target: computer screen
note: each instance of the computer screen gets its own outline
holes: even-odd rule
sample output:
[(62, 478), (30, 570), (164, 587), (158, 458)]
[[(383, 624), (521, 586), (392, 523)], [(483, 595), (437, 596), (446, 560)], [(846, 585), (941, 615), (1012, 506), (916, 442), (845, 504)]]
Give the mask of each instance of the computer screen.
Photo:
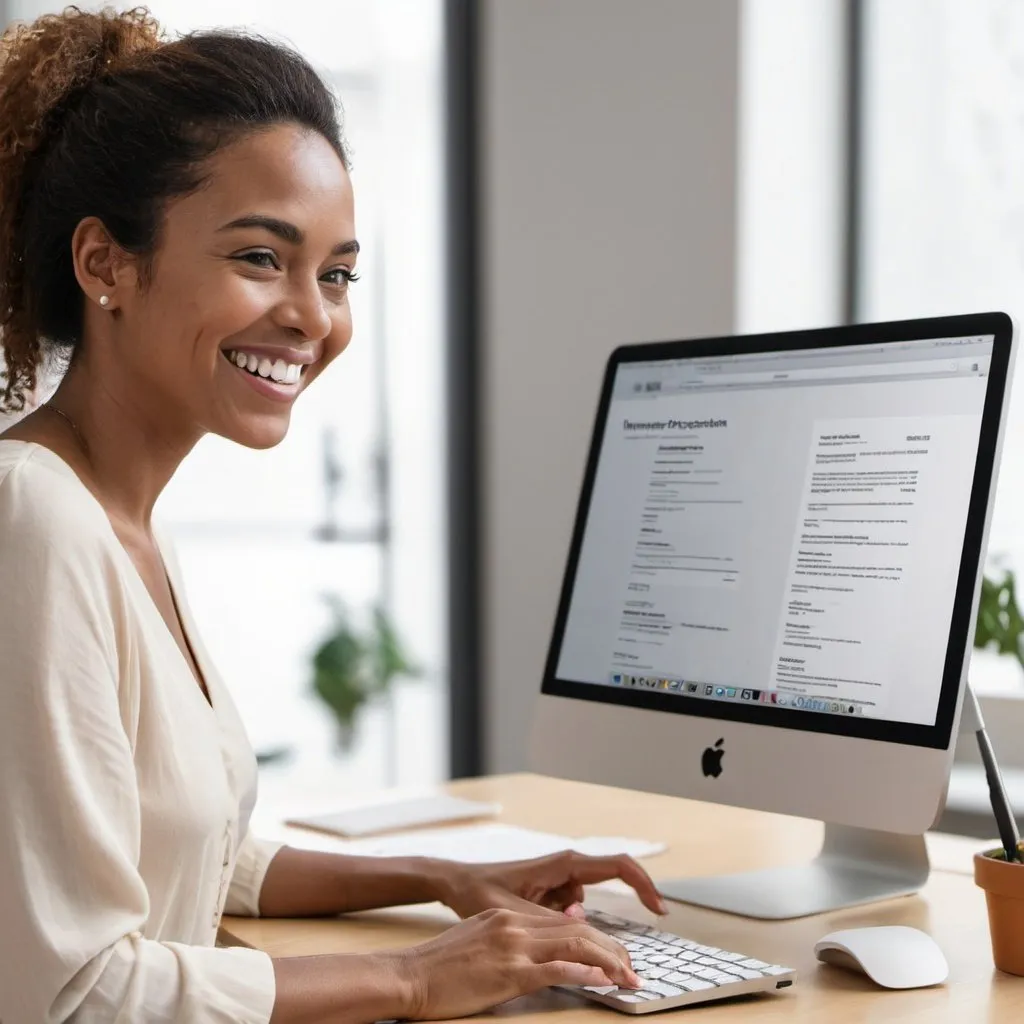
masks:
[(950, 639), (955, 606), (972, 601), (976, 564), (960, 572), (970, 529), (980, 545), (995, 436), (988, 438), (986, 459), (978, 454), (993, 362), (994, 334), (971, 334), (813, 347), (806, 338), (774, 351), (687, 350), (685, 345), (622, 350), (609, 368), (543, 692), (721, 718), (934, 745), (944, 680), (955, 701), (963, 652)]

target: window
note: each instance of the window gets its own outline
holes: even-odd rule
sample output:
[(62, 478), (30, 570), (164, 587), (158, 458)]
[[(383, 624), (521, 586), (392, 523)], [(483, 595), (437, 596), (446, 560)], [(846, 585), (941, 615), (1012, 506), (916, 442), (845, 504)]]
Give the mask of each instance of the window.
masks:
[[(1008, 0), (903, 0), (899, 3), (872, 1), (864, 5), (860, 243), (857, 312), (862, 321), (1002, 309), (1019, 320), (1024, 310), (1024, 48), (1024, 5)], [(1009, 419), (989, 549), (990, 566), (1024, 570), (1024, 401), (1019, 373)], [(982, 691), (1020, 690), (1023, 676), (1015, 660), (982, 652), (972, 660), (972, 679)]]
[[(362, 280), (352, 290), (355, 337), (350, 348), (296, 406), (288, 439), (270, 452), (249, 451), (212, 436), (200, 442), (162, 496), (158, 511), (175, 537), (193, 611), (206, 645), (239, 706), (258, 753), (288, 749), (291, 758), (267, 765), (263, 787), (337, 794), (340, 790), (439, 781), (447, 775), (444, 483), (443, 255), (441, 245), (441, 0), (339, 0), (329, 5), (244, 0), (153, 0), (149, 8), (169, 31), (240, 25), (292, 43), (333, 83), (342, 101), (353, 169)], [(399, 683), (390, 697), (365, 711), (350, 748), (338, 755), (335, 727), (322, 703), (310, 694), (310, 656), (332, 620), (325, 595), (336, 596), (364, 615), (375, 604), (384, 604), (424, 677)], [(16, 0), (6, 6), (10, 17), (28, 19), (63, 5)]]
[(737, 171), (737, 258), (735, 318), (737, 332), (748, 333), (826, 326), (840, 322), (842, 309), (844, 201), (843, 169), (845, 134), (844, 4), (819, 0), (742, 0), (740, 21), (739, 156)]

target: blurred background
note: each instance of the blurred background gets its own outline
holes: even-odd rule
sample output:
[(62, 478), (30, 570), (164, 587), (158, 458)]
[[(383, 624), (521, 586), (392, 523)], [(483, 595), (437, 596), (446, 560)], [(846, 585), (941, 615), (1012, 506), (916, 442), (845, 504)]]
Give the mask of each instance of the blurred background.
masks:
[[(355, 342), (296, 409), (288, 439), (271, 453), (250, 452), (208, 437), (182, 467), (160, 509), (177, 539), (194, 614), (262, 756), (264, 794), (326, 793), (429, 784), (452, 776), (522, 769), (530, 712), (539, 684), (604, 360), (618, 343), (1000, 309), (1020, 318), (1024, 297), (1024, 0), (358, 0), (159, 0), (150, 7), (172, 31), (241, 24), (293, 42), (332, 81), (341, 99), (352, 154), (363, 280), (354, 291)], [(1003, 651), (976, 651), (971, 675), (990, 706), (989, 726), (1017, 737), (1024, 726), (1024, 681), (1013, 571), (1024, 567), (1024, 395), (1012, 407), (987, 571), (1004, 634)], [(47, 0), (5, 0), (5, 22), (55, 9)], [(1020, 743), (996, 736), (1002, 755), (1024, 769)]]

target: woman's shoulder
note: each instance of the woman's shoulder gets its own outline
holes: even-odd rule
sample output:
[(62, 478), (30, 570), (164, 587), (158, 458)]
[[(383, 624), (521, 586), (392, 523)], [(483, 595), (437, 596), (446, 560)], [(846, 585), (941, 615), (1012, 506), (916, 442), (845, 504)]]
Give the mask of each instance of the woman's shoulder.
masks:
[(38, 443), (0, 437), (0, 530), (4, 539), (3, 547), (9, 551), (28, 551), (42, 544), (49, 550), (88, 549), (94, 551), (109, 546), (112, 530), (104, 509), (66, 462), (52, 450)]

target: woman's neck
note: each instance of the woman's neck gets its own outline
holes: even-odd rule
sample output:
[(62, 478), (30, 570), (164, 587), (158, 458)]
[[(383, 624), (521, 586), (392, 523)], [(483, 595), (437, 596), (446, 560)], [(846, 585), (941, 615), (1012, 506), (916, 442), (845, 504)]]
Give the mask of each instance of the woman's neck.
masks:
[[(153, 506), (179, 465), (200, 437), (196, 431), (188, 436), (174, 426), (155, 404), (131, 393), (131, 389), (117, 386), (121, 381), (93, 372), (84, 364), (73, 364), (47, 405), (33, 413), (30, 418), (47, 417), (46, 431), (63, 429), (75, 451), (75, 468), (115, 521), (128, 530), (149, 533)], [(39, 421), (34, 425), (43, 430), (44, 425)]]

